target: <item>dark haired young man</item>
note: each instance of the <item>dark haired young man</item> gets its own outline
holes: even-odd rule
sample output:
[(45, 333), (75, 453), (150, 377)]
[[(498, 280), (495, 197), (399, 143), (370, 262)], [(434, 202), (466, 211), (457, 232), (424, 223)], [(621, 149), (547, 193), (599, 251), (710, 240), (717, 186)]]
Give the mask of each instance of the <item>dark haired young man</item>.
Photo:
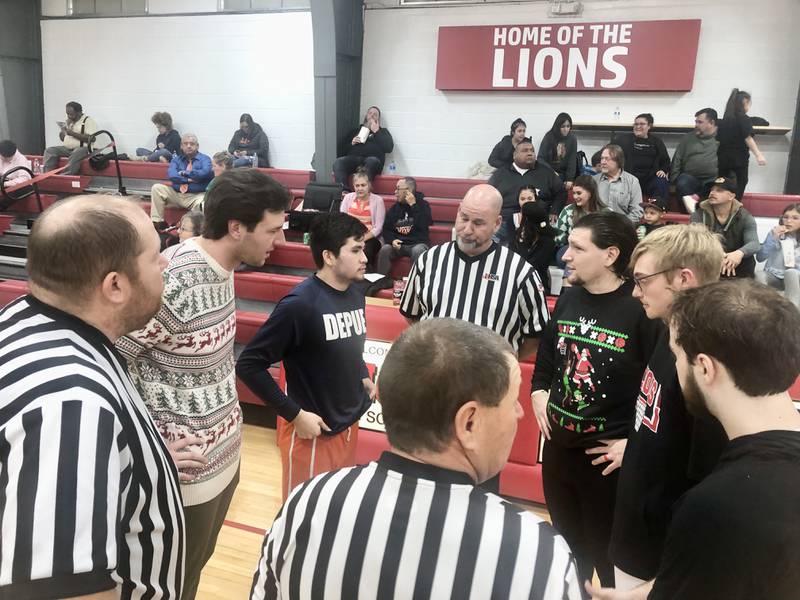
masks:
[[(275, 407), (279, 415), (288, 422), (281, 429), (278, 440), (283, 466), (283, 499), (293, 488), (318, 473), (353, 465), (358, 435), (358, 421), (369, 405), (375, 390), (363, 359), (363, 350), (366, 337), (365, 298), (352, 284), (363, 279), (367, 263), (364, 247), (365, 225), (347, 213), (331, 213), (314, 219), (310, 231), (310, 246), (318, 272), (301, 283), (280, 301), (266, 322), (241, 354), (236, 367), (237, 374), (262, 401)], [(285, 367), (288, 393), (284, 393), (268, 372), (269, 366), (281, 361)]]
[(495, 476), (507, 461), (523, 411), (519, 403), (520, 369), (513, 348), (495, 332), (459, 319), (445, 318), (424, 321), (403, 332), (386, 357), (379, 382), (390, 449), (375, 462), (324, 474), (295, 489), (265, 538), (250, 600), (269, 598), (434, 598), (485, 600), (492, 598), (540, 598), (546, 600), (578, 600), (580, 593), (575, 566), (566, 544), (554, 528), (528, 512), (475, 485)]
[(202, 568), (213, 552), (217, 536), (238, 481), (242, 418), (236, 390), (233, 347), (236, 331), (235, 300), (233, 270), (241, 261), (254, 266), (262, 266), (281, 232), (289, 199), (288, 191), (272, 178), (254, 169), (225, 172), (205, 201), (205, 227), (202, 237), (194, 237), (164, 252), (169, 262), (164, 272), (164, 290), (162, 308), (145, 327), (120, 339), (116, 345), (129, 362), (131, 374), (165, 441), (185, 440), (193, 447), (178, 457), (187, 527), (187, 549), (184, 599), (194, 598)]
[(680, 293), (672, 304), (670, 316), (670, 344), (687, 409), (695, 416), (712, 415), (721, 423), (729, 440), (714, 471), (688, 492), (677, 502), (656, 578), (631, 590), (595, 589), (587, 582), (586, 589), (598, 600), (749, 599), (791, 600), (797, 597), (800, 586), (800, 558), (797, 551), (800, 525), (800, 417), (787, 391), (800, 374), (800, 313), (788, 300), (766, 286), (747, 280), (720, 281)]
[(634, 227), (626, 217), (617, 213), (604, 211), (587, 215), (575, 224), (569, 236), (569, 247), (563, 258), (571, 271), (568, 280), (572, 286), (561, 294), (539, 346), (532, 384), (532, 403), (538, 424), (546, 440), (543, 453), (543, 476), (544, 492), (554, 525), (566, 539), (575, 555), (581, 577), (590, 580), (595, 568), (601, 582), (614, 582), (614, 570), (607, 553), (613, 519), (618, 472), (604, 473), (604, 465), (593, 465), (593, 457), (587, 451), (603, 445), (610, 454), (623, 445), (633, 421), (636, 396), (643, 373), (657, 341), (660, 325), (648, 319), (639, 301), (632, 297), (633, 282), (625, 278), (631, 254), (638, 241)]

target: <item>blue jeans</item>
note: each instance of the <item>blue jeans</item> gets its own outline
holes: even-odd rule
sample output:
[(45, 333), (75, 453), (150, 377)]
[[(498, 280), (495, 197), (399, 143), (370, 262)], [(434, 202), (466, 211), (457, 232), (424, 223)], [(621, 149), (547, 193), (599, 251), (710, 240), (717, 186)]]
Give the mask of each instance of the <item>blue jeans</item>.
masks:
[(335, 182), (343, 185), (344, 189), (351, 190), (349, 182), (350, 176), (361, 166), (365, 167), (370, 183), (382, 170), (382, 163), (379, 158), (371, 156), (367, 157), (359, 156), (348, 156), (337, 157), (333, 164), (333, 169)]
[(681, 173), (675, 181), (676, 191), (679, 197), (694, 195), (692, 194), (702, 195), (705, 185), (708, 180), (702, 180), (688, 173)]
[(145, 148), (137, 148), (136, 153), (137, 156), (143, 156), (147, 157), (147, 161), (152, 162), (157, 162), (162, 156), (168, 160), (171, 160), (173, 155), (172, 152), (166, 149), (157, 149), (153, 151)]
[(668, 179), (652, 175), (653, 176), (639, 178), (640, 185), (643, 198), (651, 197), (652, 198), (660, 198), (666, 200), (668, 197), (669, 184)]
[(233, 164), (233, 168), (248, 167), (258, 167), (258, 159), (257, 155), (249, 155), (247, 156), (239, 157), (234, 159)]
[(510, 246), (516, 232), (514, 225), (513, 216), (520, 211), (519, 206), (515, 208), (503, 208), (501, 211), (502, 222), (500, 227), (493, 237), (494, 240), (499, 244), (505, 246)]

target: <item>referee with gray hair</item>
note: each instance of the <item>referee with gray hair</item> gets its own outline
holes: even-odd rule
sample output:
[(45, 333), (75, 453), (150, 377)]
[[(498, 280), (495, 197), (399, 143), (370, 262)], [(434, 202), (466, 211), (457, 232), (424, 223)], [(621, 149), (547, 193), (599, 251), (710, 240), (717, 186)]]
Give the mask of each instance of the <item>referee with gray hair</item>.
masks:
[(390, 449), (374, 463), (325, 473), (294, 489), (266, 535), (250, 599), (363, 598), (451, 598), (479, 600), (493, 598), (580, 599), (576, 567), (567, 544), (551, 526), (534, 515), (475, 485), (497, 474), (507, 460), (523, 411), (518, 401), (520, 369), (511, 345), (489, 330), (457, 319), (432, 319), (410, 327), (396, 341), (386, 357), (378, 384)]

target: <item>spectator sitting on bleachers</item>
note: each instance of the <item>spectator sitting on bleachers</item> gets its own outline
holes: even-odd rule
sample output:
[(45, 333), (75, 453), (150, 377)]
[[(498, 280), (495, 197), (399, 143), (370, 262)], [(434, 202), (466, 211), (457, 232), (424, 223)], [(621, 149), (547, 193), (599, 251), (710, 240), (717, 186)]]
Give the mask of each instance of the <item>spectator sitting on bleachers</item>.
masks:
[(726, 253), (721, 268), (721, 277), (754, 277), (755, 263), (755, 254), (760, 248), (757, 235), (757, 226), (754, 218), (735, 197), (737, 190), (736, 180), (723, 177), (719, 177), (713, 181), (707, 200), (702, 201), (690, 218), (691, 222), (701, 223), (713, 232), (721, 236), (723, 247)]
[(642, 113), (635, 118), (632, 133), (617, 134), (612, 143), (621, 147), (625, 156), (626, 170), (638, 179), (642, 194), (646, 196), (667, 199), (668, 195), (668, 174), (670, 167), (670, 161), (668, 153), (662, 140), (654, 135), (648, 135), (654, 121), (651, 113)]
[(203, 231), (204, 221), (204, 213), (197, 211), (192, 211), (187, 213), (181, 218), (178, 239), (182, 242), (193, 237), (197, 237), (201, 235)]
[(185, 208), (192, 209), (199, 207), (203, 201), (206, 189), (213, 176), (210, 157), (199, 152), (199, 144), (197, 138), (194, 134), (188, 133), (182, 136), (181, 143), (181, 153), (174, 156), (169, 164), (168, 175), (172, 183), (171, 186), (159, 183), (153, 185), (151, 189), (151, 219), (158, 230), (164, 229), (167, 225), (164, 219), (164, 207), (169, 203)]
[(538, 160), (553, 168), (565, 184), (566, 189), (570, 190), (577, 175), (577, 138), (572, 132), (572, 117), (567, 113), (561, 112), (556, 118), (550, 130), (544, 135), (539, 148)]
[(43, 158), (45, 171), (50, 171), (57, 168), (60, 157), (68, 157), (68, 163), (62, 174), (67, 175), (75, 175), (79, 173), (81, 161), (89, 155), (88, 143), (91, 137), (98, 129), (94, 120), (83, 113), (82, 104), (72, 101), (66, 104), (67, 122), (58, 122), (60, 129), (59, 136), (64, 145), (46, 147)]
[(553, 261), (556, 247), (554, 238), (557, 232), (550, 224), (547, 211), (543, 204), (534, 201), (525, 203), (521, 209), (522, 221), (516, 231), (510, 247), (514, 251), (524, 257), (527, 261), (538, 273), (546, 295), (550, 294), (550, 283), (549, 266)]
[(476, 486), (499, 473), (507, 462), (523, 411), (519, 402), (520, 370), (510, 345), (494, 332), (452, 319), (436, 319), (407, 329), (392, 346), (381, 369), (380, 392), (390, 449), (368, 464), (324, 474), (296, 489), (273, 523), (263, 545), (249, 599), (282, 598), (446, 598), (484, 600), (491, 598), (529, 598), (577, 600), (582, 594), (569, 548), (555, 529), (534, 514)]
[(213, 174), (213, 178), (209, 183), (204, 194), (208, 195), (220, 175), (224, 172), (232, 168), (233, 168), (234, 160), (233, 156), (228, 151), (222, 151), (214, 154), (211, 161), (211, 165)]
[(695, 114), (695, 130), (684, 135), (677, 147), (672, 159), (670, 171), (670, 181), (675, 185), (677, 194), (681, 198), (688, 213), (692, 213), (696, 207), (697, 201), (693, 196), (700, 194), (709, 180), (715, 179), (718, 172), (717, 150), (718, 144), (716, 139), (718, 114), (713, 108), (703, 108)]
[(639, 181), (635, 176), (625, 171), (625, 156), (621, 147), (614, 144), (608, 144), (601, 149), (600, 172), (593, 177), (597, 185), (599, 198), (606, 207), (615, 212), (625, 215), (637, 226), (643, 213), (641, 206), (642, 193)]
[(496, 169), (509, 167), (513, 161), (513, 155), (517, 145), (526, 137), (526, 124), (523, 119), (517, 118), (512, 123), (510, 127), (510, 135), (505, 135), (495, 146), (489, 156), (488, 164)]
[(538, 200), (537, 191), (536, 187), (532, 185), (525, 185), (520, 188), (518, 194), (518, 203), (520, 208), (520, 212), (514, 213), (513, 216), (513, 225), (515, 230), (520, 227), (522, 220), (522, 209), (525, 204), (530, 202), (534, 202)]
[(412, 264), (430, 246), (429, 229), (432, 222), (432, 218), (430, 206), (422, 193), (416, 191), (416, 180), (411, 177), (403, 177), (398, 180), (395, 192), (397, 201), (386, 214), (382, 230), (384, 244), (378, 254), (376, 271), (384, 276), (389, 274), (391, 261), (398, 257), (405, 256), (411, 257)]
[[(0, 143), (0, 177), (2, 177), (9, 171), (14, 168), (22, 166), (31, 169), (30, 161), (19, 151), (15, 143), (10, 140), (2, 140)], [(7, 183), (18, 183), (24, 180), (30, 179), (30, 174), (20, 169), (9, 176)]]
[(363, 123), (349, 133), (340, 147), (340, 156), (334, 161), (333, 168), (335, 181), (343, 186), (345, 190), (349, 190), (349, 177), (360, 167), (364, 168), (370, 182), (383, 170), (385, 155), (393, 151), (394, 145), (392, 137), (388, 129), (381, 126), (381, 115), (379, 107), (371, 106), (367, 110)]
[(250, 114), (245, 113), (240, 116), (240, 128), (235, 131), (229, 144), (228, 151), (234, 156), (233, 167), (256, 167), (269, 168), (269, 143), (267, 135), (259, 124), (254, 122)]
[(156, 139), (156, 147), (152, 150), (140, 147), (136, 151), (137, 160), (168, 163), (174, 155), (180, 152), (181, 140), (181, 136), (173, 127), (173, 122), (170, 113), (166, 112), (156, 112), (151, 116), (151, 121), (156, 127), (158, 131), (158, 135)]
[(556, 225), (557, 233), (555, 240), (557, 246), (556, 261), (557, 266), (565, 270), (564, 277), (567, 278), (569, 274), (562, 257), (568, 247), (568, 237), (575, 223), (587, 214), (598, 212), (606, 208), (600, 200), (597, 185), (594, 179), (588, 175), (580, 175), (575, 180), (572, 190), (572, 195), (574, 202), (566, 205), (559, 215)]
[(353, 176), (353, 186), (356, 190), (345, 195), (340, 205), (340, 211), (351, 215), (364, 224), (367, 229), (364, 239), (364, 252), (367, 257), (368, 264), (372, 266), (381, 246), (380, 238), (384, 223), (386, 211), (384, 202), (382, 197), (371, 192), (371, 183), (366, 170), (360, 167)]
[(767, 261), (764, 270), (757, 273), (758, 279), (774, 288), (785, 291), (785, 296), (800, 309), (800, 203), (792, 203), (784, 209), (778, 225), (769, 232), (756, 256), (758, 262)]
[(501, 215), (503, 222), (497, 233), (497, 239), (502, 244), (508, 244), (513, 239), (514, 231), (513, 214), (520, 212), (519, 191), (522, 186), (531, 185), (537, 189), (537, 200), (544, 204), (553, 222), (566, 202), (566, 191), (563, 183), (551, 167), (537, 160), (533, 145), (529, 138), (525, 138), (515, 147), (512, 165), (495, 170), (488, 182), (500, 192), (503, 199)]
[(637, 227), (637, 235), (640, 240), (653, 231), (668, 224), (662, 220), (667, 210), (667, 205), (665, 200), (660, 198), (650, 198), (643, 201), (642, 205), (643, 209), (643, 223)]

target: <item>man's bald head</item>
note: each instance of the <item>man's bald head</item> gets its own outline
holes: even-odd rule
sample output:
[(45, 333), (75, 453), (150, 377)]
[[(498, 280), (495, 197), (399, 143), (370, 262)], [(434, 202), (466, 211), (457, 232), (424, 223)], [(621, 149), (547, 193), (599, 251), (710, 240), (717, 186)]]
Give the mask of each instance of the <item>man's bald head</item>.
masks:
[(462, 206), (485, 213), (487, 220), (493, 220), (500, 215), (502, 207), (502, 196), (496, 188), (487, 184), (479, 184), (469, 189), (464, 197), (462, 201)]
[(57, 203), (45, 211), (34, 224), (29, 238), (27, 252), (27, 269), (31, 283), (51, 293), (73, 301), (88, 298), (109, 272), (125, 273), (132, 281), (138, 278), (137, 259), (143, 250), (142, 223), (148, 223), (144, 211), (133, 202), (116, 197), (101, 195), (75, 196)]

